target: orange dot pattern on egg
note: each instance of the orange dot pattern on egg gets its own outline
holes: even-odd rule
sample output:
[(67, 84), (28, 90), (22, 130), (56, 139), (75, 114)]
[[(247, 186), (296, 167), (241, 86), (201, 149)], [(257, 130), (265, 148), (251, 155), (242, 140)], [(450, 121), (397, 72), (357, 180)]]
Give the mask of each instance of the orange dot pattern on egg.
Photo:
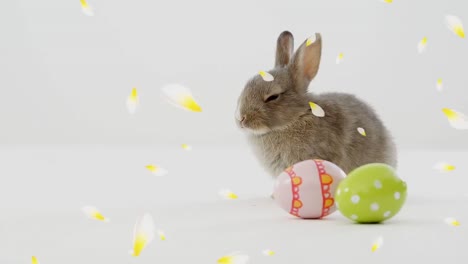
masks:
[(332, 196), (330, 192), (331, 190), (331, 185), (333, 182), (333, 177), (326, 173), (326, 171), (322, 160), (314, 160), (315, 163), (318, 171), (320, 175), (320, 178), (322, 190), (322, 196), (323, 200), (322, 213), (321, 218), (330, 214), (330, 209), (334, 204), (334, 199), (330, 196)]
[(301, 177), (296, 175), (294, 171), (292, 166), (288, 167), (285, 171), (289, 176), (291, 180), (291, 184), (292, 192), (293, 197), (290, 212), (290, 214), (299, 217), (299, 209), (302, 208), (303, 204), (300, 198), (299, 192), (300, 186), (302, 183), (302, 179)]

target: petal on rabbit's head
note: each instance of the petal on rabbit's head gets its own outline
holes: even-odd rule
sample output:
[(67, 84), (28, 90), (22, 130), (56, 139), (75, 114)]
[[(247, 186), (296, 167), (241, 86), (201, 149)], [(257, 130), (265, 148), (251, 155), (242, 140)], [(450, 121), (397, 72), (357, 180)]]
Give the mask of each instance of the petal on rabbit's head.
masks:
[(445, 19), (446, 25), (453, 33), (461, 38), (464, 38), (465, 36), (463, 25), (461, 20), (457, 16), (451, 15), (446, 15)]
[(273, 75), (272, 75), (269, 73), (265, 71), (260, 71), (259, 74), (261, 76), (264, 81), (269, 82), (273, 81), (274, 79)]

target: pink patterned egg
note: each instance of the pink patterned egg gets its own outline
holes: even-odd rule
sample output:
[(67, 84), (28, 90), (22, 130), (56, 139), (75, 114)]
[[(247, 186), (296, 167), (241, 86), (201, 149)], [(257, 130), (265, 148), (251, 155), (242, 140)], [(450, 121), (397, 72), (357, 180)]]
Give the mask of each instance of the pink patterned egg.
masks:
[(337, 186), (347, 175), (336, 165), (328, 161), (314, 159), (302, 161), (293, 165), (280, 174), (276, 180), (274, 191), (274, 199), (278, 205), (290, 214), (302, 218), (314, 218), (312, 219), (322, 218), (336, 211), (334, 196)]

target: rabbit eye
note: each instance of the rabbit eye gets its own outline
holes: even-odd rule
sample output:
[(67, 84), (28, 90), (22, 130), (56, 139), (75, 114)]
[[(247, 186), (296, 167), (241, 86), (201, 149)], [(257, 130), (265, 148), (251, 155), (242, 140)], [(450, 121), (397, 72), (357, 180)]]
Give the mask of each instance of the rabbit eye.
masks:
[(267, 102), (275, 100), (279, 97), (279, 94), (275, 94), (277, 95), (272, 95), (267, 98), (266, 101)]

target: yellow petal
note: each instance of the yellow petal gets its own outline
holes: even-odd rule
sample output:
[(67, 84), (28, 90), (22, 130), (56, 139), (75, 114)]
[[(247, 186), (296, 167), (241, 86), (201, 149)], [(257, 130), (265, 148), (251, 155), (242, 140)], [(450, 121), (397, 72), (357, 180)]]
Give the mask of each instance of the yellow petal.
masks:
[(239, 197), (236, 194), (231, 191), (227, 189), (224, 189), (219, 191), (219, 195), (225, 199), (232, 200), (236, 199)]
[(434, 169), (435, 169), (441, 172), (449, 172), (455, 170), (455, 166), (450, 164), (446, 162), (440, 162), (434, 165)]
[(443, 83), (441, 78), (440, 77), (437, 81), (437, 85), (436, 86), (438, 91), (442, 91), (443, 87)]
[(88, 16), (93, 16), (94, 14), (92, 7), (88, 4), (86, 0), (80, 0), (81, 5), (83, 13)]
[(313, 114), (318, 117), (324, 117), (325, 115), (325, 113), (323, 109), (317, 104), (313, 102), (309, 102), (309, 105), (311, 109)]
[(262, 252), (265, 256), (272, 256), (276, 253), (275, 252), (269, 249), (267, 249)]
[(460, 222), (454, 218), (450, 217), (449, 217), (445, 219), (445, 221), (448, 225), (455, 226), (460, 226)]
[(140, 255), (143, 250), (148, 246), (148, 244), (152, 242), (154, 238), (154, 224), (153, 219), (151, 215), (146, 212), (142, 217), (138, 218), (134, 228), (133, 243), (133, 248), (132, 255), (136, 257)]
[(39, 264), (39, 263), (38, 259), (34, 256), (32, 256), (32, 264)]
[(244, 264), (248, 263), (249, 259), (249, 256), (241, 254), (231, 254), (222, 257), (218, 259), (217, 263), (220, 264)]
[(427, 44), (427, 37), (424, 37), (418, 44), (418, 51), (419, 53), (423, 53), (425, 51)]
[(264, 81), (269, 82), (273, 81), (274, 79), (274, 77), (269, 73), (265, 71), (260, 71), (259, 73), (261, 77), (262, 77)]
[(137, 90), (136, 88), (132, 88), (131, 94), (128, 96), (127, 101), (127, 108), (129, 112), (129, 113), (133, 114), (137, 111), (139, 104), (139, 99), (138, 95)]
[(187, 151), (188, 151), (192, 150), (192, 146), (191, 146), (187, 144), (182, 144), (182, 148)]
[(366, 132), (364, 128), (360, 127), (358, 127), (357, 130), (362, 136), (366, 136)]
[(381, 0), (385, 3), (393, 3), (393, 0)]
[(343, 53), (339, 53), (336, 59), (336, 64), (340, 64), (341, 62), (344, 58), (344, 54)]
[(168, 171), (162, 168), (155, 165), (150, 164), (150, 165), (145, 166), (146, 168), (156, 176), (165, 176), (168, 172)]
[(160, 240), (165, 241), (166, 239), (165, 233), (161, 230), (158, 230), (157, 232), (160, 239)]
[(198, 104), (192, 95), (191, 90), (184, 86), (177, 84), (170, 84), (163, 87), (162, 90), (168, 102), (169, 103), (177, 107), (188, 111), (195, 112), (202, 112), (202, 108)]
[(105, 222), (109, 222), (110, 220), (102, 215), (99, 210), (95, 207), (91, 206), (85, 206), (81, 208), (83, 209), (82, 210), (85, 214), (87, 216), (92, 219)]
[(381, 237), (377, 238), (375, 242), (373, 244), (371, 250), (373, 252), (377, 251), (383, 244), (383, 239), (384, 238)]
[(456, 16), (452, 15), (447, 15), (445, 18), (447, 27), (455, 34), (460, 37), (463, 38), (465, 37), (462, 21)]
[(445, 115), (448, 119), (449, 123), (453, 128), (461, 130), (465, 130), (468, 129), (468, 119), (464, 114), (457, 111), (453, 109), (445, 108), (441, 109)]

